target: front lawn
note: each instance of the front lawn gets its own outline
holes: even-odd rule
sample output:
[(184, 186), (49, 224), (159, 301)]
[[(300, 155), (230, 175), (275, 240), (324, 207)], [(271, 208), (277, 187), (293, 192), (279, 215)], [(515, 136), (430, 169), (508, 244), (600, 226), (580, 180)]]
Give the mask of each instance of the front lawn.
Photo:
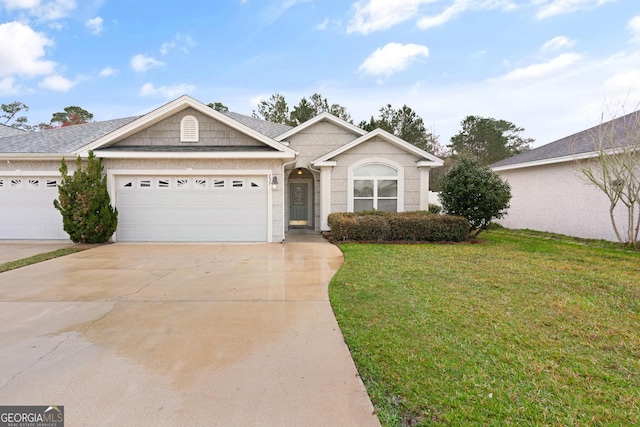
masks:
[(342, 244), (346, 262), (330, 284), (330, 299), (340, 326), (383, 426), (421, 425), (552, 425), (557, 426), (640, 425), (640, 254), (520, 235), (504, 231), (483, 233), (479, 244), (436, 244), (416, 245)]

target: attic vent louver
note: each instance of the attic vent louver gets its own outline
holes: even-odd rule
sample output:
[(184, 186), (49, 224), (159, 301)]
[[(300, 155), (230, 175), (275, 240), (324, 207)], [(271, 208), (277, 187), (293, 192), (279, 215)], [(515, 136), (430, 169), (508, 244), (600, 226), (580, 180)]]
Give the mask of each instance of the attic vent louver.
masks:
[(181, 142), (199, 142), (199, 124), (197, 119), (194, 116), (188, 115), (182, 118), (180, 126), (180, 137)]

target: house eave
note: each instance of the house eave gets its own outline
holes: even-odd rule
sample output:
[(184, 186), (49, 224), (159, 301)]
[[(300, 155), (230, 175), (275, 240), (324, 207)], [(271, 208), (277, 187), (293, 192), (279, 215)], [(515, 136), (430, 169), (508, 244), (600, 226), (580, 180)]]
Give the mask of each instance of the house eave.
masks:
[(315, 167), (333, 167), (337, 166), (337, 161), (319, 161), (317, 162), (312, 162), (312, 165)]
[(75, 158), (75, 155), (71, 153), (0, 153), (0, 161), (61, 161), (62, 158)]
[(416, 163), (417, 167), (429, 167), (431, 168), (442, 167), (444, 162), (437, 162), (430, 160), (421, 160)]
[[(94, 150), (96, 157), (107, 159), (292, 159), (296, 155), (286, 152), (280, 152), (276, 151), (270, 152), (139, 152), (123, 151), (101, 150)], [(83, 157), (89, 154), (85, 152), (80, 154)]]
[[(595, 158), (601, 153), (594, 151), (592, 152), (563, 156), (545, 159), (502, 166), (492, 167), (492, 170), (496, 172), (512, 170), (533, 167), (562, 163), (586, 159)], [(608, 150), (604, 152), (612, 155), (614, 150)]]

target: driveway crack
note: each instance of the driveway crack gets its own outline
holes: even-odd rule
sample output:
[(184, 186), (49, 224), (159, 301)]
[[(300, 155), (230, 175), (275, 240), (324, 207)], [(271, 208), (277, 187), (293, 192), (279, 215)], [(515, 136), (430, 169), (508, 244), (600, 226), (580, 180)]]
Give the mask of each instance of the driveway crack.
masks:
[(159, 280), (174, 272), (174, 270), (170, 270), (170, 271), (164, 274), (152, 273), (156, 278), (143, 285), (137, 290), (133, 292), (127, 294), (123, 294), (122, 297), (127, 297), (135, 295), (137, 295), (146, 288), (148, 287)]
[[(28, 371), (42, 362), (46, 358), (54, 353), (65, 343), (70, 339), (73, 333), (69, 332), (64, 335), (64, 337), (48, 351), (42, 355), (35, 361), (26, 367), (22, 369), (13, 375), (7, 382), (0, 386), (0, 391), (2, 391), (6, 388), (17, 378), (23, 373)], [(111, 314), (118, 304), (117, 302), (114, 302), (112, 306), (108, 311), (98, 318), (92, 321), (88, 326), (88, 329), (92, 327), (97, 323), (105, 319), (107, 316)]]
[(25, 372), (29, 370), (40, 363), (44, 359), (50, 355), (56, 352), (60, 346), (66, 342), (70, 338), (71, 334), (69, 333), (64, 336), (64, 338), (59, 342), (51, 349), (44, 354), (39, 357), (36, 361), (32, 363), (28, 366), (14, 374), (7, 382), (0, 387), (0, 391), (4, 390), (7, 387), (18, 377)]

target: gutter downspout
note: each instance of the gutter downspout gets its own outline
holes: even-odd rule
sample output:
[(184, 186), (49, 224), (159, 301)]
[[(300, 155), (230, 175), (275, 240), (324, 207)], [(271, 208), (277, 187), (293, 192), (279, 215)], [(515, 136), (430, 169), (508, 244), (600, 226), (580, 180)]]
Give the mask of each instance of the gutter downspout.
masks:
[(282, 243), (286, 242), (285, 241), (286, 233), (286, 224), (285, 217), (286, 219), (285, 208), (285, 196), (286, 192), (285, 183), (286, 183), (285, 176), (285, 167), (296, 162), (300, 153), (296, 151), (295, 156), (293, 160), (282, 164), (282, 195), (283, 193), (282, 200), (282, 217), (283, 223), (282, 228), (283, 234)]

